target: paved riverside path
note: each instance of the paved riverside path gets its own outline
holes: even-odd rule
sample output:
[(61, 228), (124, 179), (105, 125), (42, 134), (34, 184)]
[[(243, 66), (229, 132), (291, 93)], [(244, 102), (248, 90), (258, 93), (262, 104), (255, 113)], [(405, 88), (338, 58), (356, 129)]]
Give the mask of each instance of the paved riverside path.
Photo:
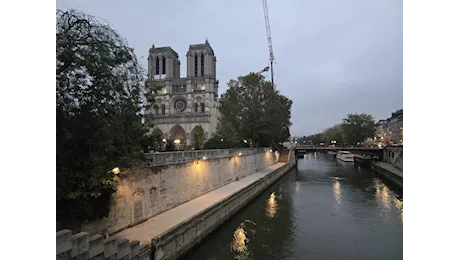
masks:
[(277, 163), (273, 165), (233, 182), (216, 189), (158, 215), (144, 222), (115, 234), (130, 240), (137, 240), (144, 244), (150, 244), (152, 239), (161, 235), (162, 235), (172, 228), (188, 221), (198, 214), (215, 205), (246, 187), (248, 186), (286, 164), (287, 163)]
[(402, 170), (395, 167), (389, 163), (383, 162), (375, 162), (376, 165), (398, 176), (401, 178), (403, 178), (403, 172)]

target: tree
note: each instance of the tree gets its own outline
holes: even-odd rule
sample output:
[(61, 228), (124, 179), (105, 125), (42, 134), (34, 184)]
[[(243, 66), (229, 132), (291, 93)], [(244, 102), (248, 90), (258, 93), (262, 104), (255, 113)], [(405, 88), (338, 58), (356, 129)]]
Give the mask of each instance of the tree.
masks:
[(275, 146), (280, 142), (284, 141), (289, 138), (290, 134), (289, 129), (291, 125), (290, 121), (292, 101), (273, 90), (270, 82), (265, 80), (263, 76), (252, 73), (248, 75), (240, 77), (236, 80), (231, 80), (228, 84), (229, 88), (221, 97), (218, 108), (221, 115), (218, 126), (216, 136), (220, 137), (230, 146), (240, 145), (245, 145), (251, 141), (256, 146)]
[(375, 122), (372, 116), (368, 114), (363, 113), (361, 114), (348, 114), (346, 118), (343, 119), (342, 127), (346, 143), (351, 145), (355, 145), (359, 142), (363, 141), (367, 138), (373, 138), (376, 131)]
[(165, 145), (165, 150), (168, 151), (172, 151), (176, 150), (175, 144), (174, 143), (172, 139), (168, 138)]
[(125, 168), (136, 164), (142, 160), (141, 154), (147, 130), (142, 120), (144, 76), (143, 69), (139, 64), (132, 48), (108, 25), (99, 22), (96, 18), (73, 10), (67, 11), (58, 10), (56, 16), (56, 91), (57, 179), (57, 219), (63, 223), (73, 223), (85, 220), (94, 220), (107, 215), (111, 194), (116, 189), (117, 171), (110, 171), (113, 167)]
[(204, 137), (205, 139), (204, 132), (204, 131), (201, 125), (198, 125), (194, 133), (194, 148), (198, 150), (201, 149), (204, 143)]
[(334, 144), (338, 145), (342, 145), (344, 144), (343, 137), (343, 131), (341, 123), (327, 129), (323, 132), (324, 139), (326, 139), (325, 141), (329, 144), (331, 144), (331, 141), (335, 141), (336, 143)]

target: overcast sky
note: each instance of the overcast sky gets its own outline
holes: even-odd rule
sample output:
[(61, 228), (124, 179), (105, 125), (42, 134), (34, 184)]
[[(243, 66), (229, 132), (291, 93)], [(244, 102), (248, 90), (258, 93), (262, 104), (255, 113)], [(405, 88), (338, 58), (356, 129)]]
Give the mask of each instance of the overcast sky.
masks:
[[(268, 0), (268, 5), (274, 53), (276, 62), (274, 67), (275, 81), (281, 93), (293, 100), (291, 135), (296, 136), (313, 134), (337, 123), (348, 113), (370, 113), (376, 120), (388, 118), (391, 113), (403, 107), (403, 0)], [(174, 0), (162, 1), (158, 0), (140, 1), (112, 0), (57, 0), (57, 8), (74, 8), (107, 21), (123, 36), (134, 49), (143, 66), (147, 66), (148, 51), (153, 43), (157, 46), (170, 46), (178, 52), (181, 60), (181, 75), (186, 76), (186, 54), (189, 44), (203, 43), (208, 39), (217, 57), (217, 76), (220, 81), (220, 95), (227, 90), (226, 84), (230, 79), (264, 68), (268, 63), (268, 48), (261, 0)]]

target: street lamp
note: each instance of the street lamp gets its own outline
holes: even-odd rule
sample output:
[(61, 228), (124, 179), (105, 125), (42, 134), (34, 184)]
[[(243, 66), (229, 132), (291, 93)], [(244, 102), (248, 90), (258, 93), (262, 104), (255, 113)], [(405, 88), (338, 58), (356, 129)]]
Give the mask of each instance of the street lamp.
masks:
[(175, 139), (174, 142), (174, 144), (178, 145), (178, 143), (179, 145), (181, 141), (179, 139)]

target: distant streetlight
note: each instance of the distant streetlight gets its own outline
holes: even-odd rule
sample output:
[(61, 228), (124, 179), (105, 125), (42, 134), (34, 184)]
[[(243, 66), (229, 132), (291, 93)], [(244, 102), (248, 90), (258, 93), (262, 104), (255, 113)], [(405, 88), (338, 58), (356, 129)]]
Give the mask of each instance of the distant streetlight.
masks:
[(164, 138), (162, 140), (163, 143), (166, 143), (167, 140)]
[(177, 146), (178, 143), (179, 145), (181, 141), (179, 139), (175, 139), (174, 142)]
[(244, 143), (247, 143), (247, 140), (244, 140)]
[(222, 142), (225, 140), (222, 138), (219, 140)]

